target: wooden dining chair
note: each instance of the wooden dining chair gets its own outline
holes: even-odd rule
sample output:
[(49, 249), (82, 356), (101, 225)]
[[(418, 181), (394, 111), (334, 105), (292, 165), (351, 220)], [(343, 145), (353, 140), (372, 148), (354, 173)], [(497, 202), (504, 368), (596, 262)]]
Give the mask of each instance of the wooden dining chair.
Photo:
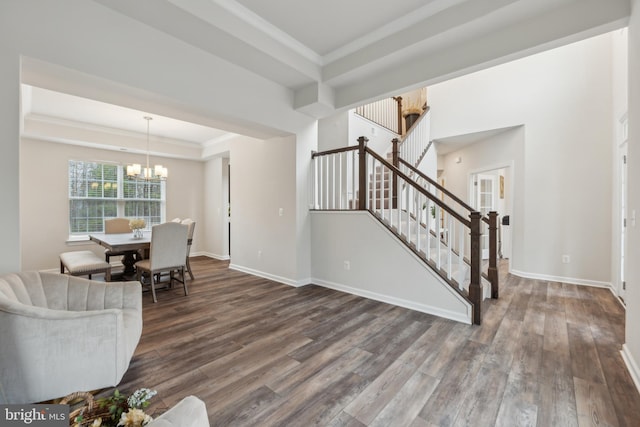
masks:
[[(104, 220), (104, 234), (111, 234), (130, 233), (131, 229), (129, 225), (129, 219), (125, 218), (112, 218)], [(118, 252), (105, 249), (105, 261), (110, 263), (110, 258), (116, 256), (123, 256), (126, 254), (123, 252)]]
[(192, 270), (190, 266), (190, 262), (189, 258), (190, 254), (194, 232), (196, 222), (189, 218), (185, 218), (181, 223), (188, 226), (187, 247), (186, 264), (186, 268), (192, 281), (194, 278), (194, 274), (193, 276)]
[[(170, 222), (153, 226), (152, 229), (149, 259), (138, 261), (135, 265), (137, 272), (137, 280), (142, 283), (143, 274), (148, 275), (153, 297), (153, 303), (157, 302), (156, 291), (156, 285), (162, 272), (169, 272), (169, 287), (171, 287), (175, 279), (183, 284), (185, 296), (188, 295), (188, 291), (185, 278), (185, 271), (187, 251), (187, 244), (188, 226), (182, 224)], [(175, 272), (180, 274), (180, 279), (176, 278)]]

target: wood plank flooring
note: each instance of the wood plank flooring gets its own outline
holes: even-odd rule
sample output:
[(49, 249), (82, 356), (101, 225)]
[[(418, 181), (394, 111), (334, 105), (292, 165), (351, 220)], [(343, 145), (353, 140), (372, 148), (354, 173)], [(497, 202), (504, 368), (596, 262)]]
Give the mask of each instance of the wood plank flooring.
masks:
[(624, 338), (624, 311), (609, 290), (524, 279), (501, 272), (501, 299), (485, 302), (483, 325), (470, 326), (316, 286), (295, 288), (227, 269), (228, 263), (197, 256), (191, 261), (196, 279), (189, 282), (190, 296), (184, 297), (181, 287), (158, 293), (158, 304), (151, 303), (151, 294), (144, 294), (144, 331), (135, 355), (119, 389), (128, 392), (144, 386), (159, 391), (150, 411), (160, 413), (190, 393), (206, 401), (211, 426), (640, 426), (640, 398), (619, 354)]

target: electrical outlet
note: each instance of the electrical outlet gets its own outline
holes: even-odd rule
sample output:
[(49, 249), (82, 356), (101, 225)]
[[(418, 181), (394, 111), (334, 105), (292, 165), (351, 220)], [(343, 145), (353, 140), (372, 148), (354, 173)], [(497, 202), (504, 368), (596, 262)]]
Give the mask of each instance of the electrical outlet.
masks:
[(262, 251), (260, 250), (259, 249), (257, 253), (258, 259), (261, 259), (262, 257)]
[(565, 254), (566, 255), (562, 255), (562, 263), (566, 264), (570, 263), (570, 256)]
[(279, 208), (278, 214), (280, 215), (278, 216), (283, 216), (284, 214), (284, 210), (283, 208)]
[(344, 270), (350, 270), (350, 261), (344, 261)]

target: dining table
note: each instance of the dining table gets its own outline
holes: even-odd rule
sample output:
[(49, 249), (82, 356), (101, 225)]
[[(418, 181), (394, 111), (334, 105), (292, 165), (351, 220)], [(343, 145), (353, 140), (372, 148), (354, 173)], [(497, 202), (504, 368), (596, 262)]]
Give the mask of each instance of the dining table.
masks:
[(120, 233), (110, 234), (98, 233), (89, 235), (90, 240), (114, 252), (120, 252), (124, 253), (122, 263), (124, 266), (123, 276), (135, 276), (135, 270), (136, 254), (143, 254), (149, 252), (151, 241), (151, 231), (146, 231), (142, 233), (142, 237), (136, 237), (131, 233)]

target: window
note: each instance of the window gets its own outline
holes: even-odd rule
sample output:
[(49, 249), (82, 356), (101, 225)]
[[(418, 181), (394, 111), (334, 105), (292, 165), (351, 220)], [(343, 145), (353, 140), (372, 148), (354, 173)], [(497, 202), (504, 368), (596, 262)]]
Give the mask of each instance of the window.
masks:
[(125, 172), (125, 167), (120, 165), (104, 163), (77, 161), (71, 160), (69, 164), (69, 226), (71, 235), (82, 235), (104, 231), (104, 219), (116, 217), (141, 218), (145, 220), (148, 230), (153, 225), (163, 222), (165, 215), (165, 183), (158, 179), (144, 180), (128, 177)]

